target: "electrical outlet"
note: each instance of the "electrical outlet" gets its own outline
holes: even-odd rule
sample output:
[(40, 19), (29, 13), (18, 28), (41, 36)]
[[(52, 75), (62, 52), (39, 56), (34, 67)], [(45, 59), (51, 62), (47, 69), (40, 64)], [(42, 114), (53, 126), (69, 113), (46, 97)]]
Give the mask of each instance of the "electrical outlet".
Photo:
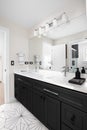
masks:
[(25, 65), (28, 65), (28, 61), (25, 61)]
[(14, 65), (14, 61), (11, 61), (11, 65), (13, 66)]

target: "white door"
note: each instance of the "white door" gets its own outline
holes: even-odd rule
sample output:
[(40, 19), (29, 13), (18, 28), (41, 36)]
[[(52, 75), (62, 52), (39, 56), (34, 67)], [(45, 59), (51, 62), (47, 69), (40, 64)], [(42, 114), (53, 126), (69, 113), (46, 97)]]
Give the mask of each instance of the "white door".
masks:
[(3, 69), (2, 73), (3, 73), (2, 79), (4, 84), (4, 95), (5, 103), (8, 103), (9, 101), (9, 30), (6, 28), (0, 27), (0, 31), (3, 32), (3, 44), (2, 57), (2, 63)]

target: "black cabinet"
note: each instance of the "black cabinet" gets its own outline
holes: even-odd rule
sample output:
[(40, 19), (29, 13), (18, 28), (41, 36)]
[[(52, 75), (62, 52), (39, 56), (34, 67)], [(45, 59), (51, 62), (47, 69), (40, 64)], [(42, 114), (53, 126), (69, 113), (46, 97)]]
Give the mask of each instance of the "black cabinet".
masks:
[(45, 117), (44, 104), (43, 93), (39, 90), (35, 88), (33, 89), (32, 100), (32, 107), (33, 111), (32, 109), (34, 115), (42, 122), (45, 123)]
[(21, 92), (20, 94), (21, 88), (21, 80), (16, 78), (15, 79), (15, 96), (17, 100), (21, 102)]
[(60, 102), (57, 100), (48, 96), (45, 96), (45, 113), (46, 125), (48, 126), (50, 130), (60, 130)]
[[(71, 128), (73, 129), (71, 130), (86, 130), (87, 128), (87, 126), (83, 124), (86, 122), (84, 121), (87, 121), (87, 114), (86, 114), (83, 112), (69, 105), (63, 103), (62, 106), (62, 122), (69, 126)], [(86, 119), (85, 118), (86, 116)]]
[(20, 92), (20, 101), (26, 108), (27, 106), (27, 95), (26, 97), (27, 93), (27, 89), (24, 83), (21, 82), (20, 88), (21, 86), (21, 88), (19, 92)]
[(23, 77), (18, 75), (15, 75), (15, 95), (16, 99), (22, 103), (28, 110), (32, 111), (32, 84), (30, 82), (26, 81), (27, 80)]
[(15, 96), (19, 102), (20, 101), (24, 106), (27, 106), (26, 100), (27, 96), (26, 98), (27, 93), (27, 89), (22, 79), (21, 78), (17, 78), (16, 81), (15, 85), (16, 83), (15, 91)]
[(31, 83), (27, 83), (26, 85), (26, 89), (27, 91), (25, 96), (26, 96), (27, 105), (26, 108), (32, 112), (32, 84)]
[(18, 101), (19, 101), (30, 111), (46, 126), (47, 126), (49, 130), (87, 130), (87, 94), (85, 94), (70, 90), (71, 89), (66, 89), (62, 87), (54, 85), (37, 80), (29, 78), (19, 75), (15, 74), (15, 96)]
[(54, 98), (50, 97), (51, 95), (49, 92), (48, 94), (44, 92), (43, 88), (39, 88), (39, 84), (38, 84), (34, 86), (32, 97), (32, 102), (33, 114), (51, 130), (60, 130), (60, 102)]
[(62, 124), (62, 126), (61, 130), (73, 130), (73, 129), (69, 127), (64, 124)]
[(84, 119), (83, 130), (87, 130), (87, 114), (85, 114)]

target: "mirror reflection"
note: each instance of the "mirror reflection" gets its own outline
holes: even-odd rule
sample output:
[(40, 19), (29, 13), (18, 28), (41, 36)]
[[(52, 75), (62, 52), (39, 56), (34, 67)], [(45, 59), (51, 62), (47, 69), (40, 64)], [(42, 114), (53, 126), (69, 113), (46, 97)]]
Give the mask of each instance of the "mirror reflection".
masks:
[(46, 69), (58, 71), (63, 71), (65, 65), (67, 67), (67, 71), (71, 72), (75, 72), (75, 70), (78, 66), (80, 68), (85, 67), (86, 70), (87, 66), (87, 19), (85, 15), (82, 15), (72, 20), (68, 23), (61, 26), (54, 28), (56, 29), (51, 30), (44, 35), (46, 36), (37, 37), (33, 37), (33, 38), (29, 40), (29, 54), (30, 68), (34, 68), (33, 69), (36, 67), (36, 69), (40, 68), (42, 69)]
[(69, 54), (69, 62), (68, 65), (69, 63), (69, 68), (71, 68), (71, 71), (74, 72), (75, 70), (75, 68), (79, 67), (80, 68), (84, 67), (86, 70), (87, 66), (87, 39), (84, 39), (77, 41), (69, 44), (68, 46), (69, 48), (68, 47), (69, 52), (68, 50)]

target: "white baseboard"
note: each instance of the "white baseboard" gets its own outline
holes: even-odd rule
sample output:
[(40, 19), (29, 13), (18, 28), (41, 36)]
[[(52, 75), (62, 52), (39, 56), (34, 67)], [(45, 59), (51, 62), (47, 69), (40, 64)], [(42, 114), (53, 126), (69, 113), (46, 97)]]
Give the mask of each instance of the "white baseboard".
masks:
[(9, 103), (15, 102), (16, 100), (17, 99), (13, 97), (9, 99)]

